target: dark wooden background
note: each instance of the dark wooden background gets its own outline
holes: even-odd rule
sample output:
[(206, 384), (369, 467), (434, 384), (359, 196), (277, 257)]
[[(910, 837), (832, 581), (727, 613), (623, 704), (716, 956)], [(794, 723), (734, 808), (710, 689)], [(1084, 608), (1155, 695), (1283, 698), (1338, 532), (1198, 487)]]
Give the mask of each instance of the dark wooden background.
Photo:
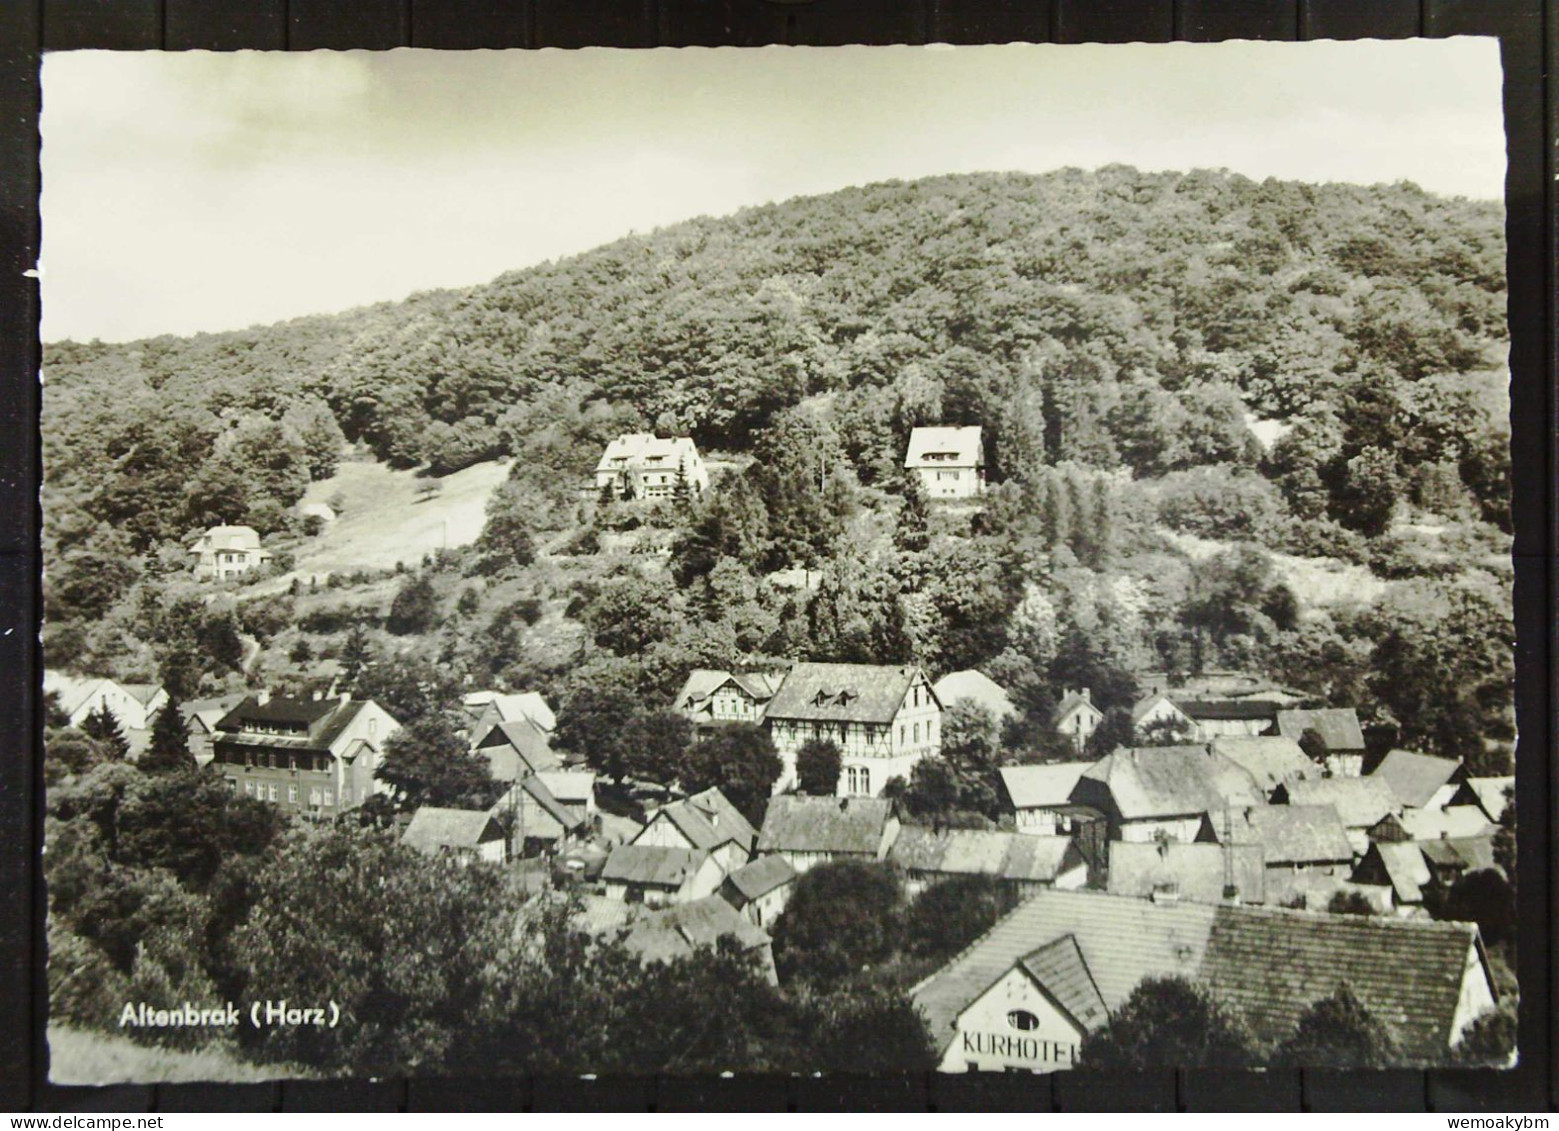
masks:
[[(1554, 1108), (1550, 851), (1553, 799), (1549, 746), (1554, 528), (1550, 504), (1554, 467), (1554, 108), (1546, 77), (1559, 49), (1559, 0), (508, 0), (0, 0), (0, 675), (11, 710), (0, 710), (0, 979), (0, 1110), (95, 1111), (522, 1110), (964, 1110), (1535, 1111)], [(1509, 161), (1507, 189), (1516, 485), (1520, 847), (1522, 1062), (1514, 1072), (1444, 1071), (1222, 1073), (1196, 1070), (1117, 1078), (1082, 1073), (864, 1078), (414, 1080), (81, 1088), (45, 1084), (42, 893), (35, 863), (41, 819), (36, 708), (38, 596), (37, 282), (23, 273), (37, 260), (37, 64), (40, 50), (467, 48), (1046, 41), (1050, 42), (1439, 37), (1494, 34), (1502, 40)]]

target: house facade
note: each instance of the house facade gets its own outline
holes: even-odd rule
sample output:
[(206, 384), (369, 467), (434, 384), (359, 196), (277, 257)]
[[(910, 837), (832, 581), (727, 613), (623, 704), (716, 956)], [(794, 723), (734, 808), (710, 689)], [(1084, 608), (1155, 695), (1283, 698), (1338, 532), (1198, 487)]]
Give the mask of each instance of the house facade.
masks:
[(674, 699), (675, 709), (689, 718), (695, 727), (701, 730), (728, 723), (761, 724), (768, 704), (783, 679), (783, 673), (740, 673), (711, 669), (693, 669)]
[(710, 853), (696, 850), (633, 843), (615, 847), (606, 860), (601, 876), (608, 898), (656, 907), (690, 902), (715, 894), (726, 876)]
[(269, 562), (273, 555), (262, 547), (259, 533), (249, 526), (224, 526), (212, 527), (203, 534), (188, 552), (196, 557), (195, 570), (196, 576), (204, 580), (226, 581), (240, 577), (257, 569)]
[(1092, 702), (1090, 689), (1083, 688), (1067, 692), (1057, 707), (1054, 721), (1055, 731), (1070, 741), (1076, 753), (1081, 754), (1088, 742), (1104, 719), (1104, 713)]
[(901, 827), (889, 801), (873, 798), (837, 798), (782, 795), (770, 799), (759, 835), (757, 852), (760, 856), (781, 855), (798, 875), (818, 864), (843, 859), (870, 861), (886, 859)]
[(424, 854), (464, 866), (478, 861), (497, 864), (504, 863), (506, 856), (506, 839), (502, 827), (488, 812), (432, 807), (425, 806), (417, 810), (402, 837), (402, 843)]
[(688, 437), (662, 438), (649, 433), (623, 434), (608, 444), (595, 470), (594, 486), (598, 493), (609, 490), (619, 497), (639, 499), (660, 499), (674, 497), (679, 482), (685, 483), (689, 494), (701, 495), (709, 486), (708, 471), (692, 439)]
[(976, 496), (984, 490), (985, 462), (981, 428), (977, 426), (947, 427), (914, 427), (909, 440), (904, 465), (909, 473), (918, 476), (924, 492), (929, 498), (964, 498)]
[(940, 754), (942, 705), (921, 668), (853, 664), (799, 663), (785, 677), (765, 712), (765, 724), (785, 767), (774, 788), (777, 793), (794, 785), (796, 756), (803, 744), (812, 739), (833, 741), (841, 751), (841, 775), (836, 793), (841, 796), (875, 797), (894, 776), (907, 779), (921, 758)]
[(630, 843), (634, 844), (708, 852), (725, 876), (744, 866), (752, 857), (758, 837), (757, 832), (734, 805), (717, 789), (711, 789), (658, 809)]
[(213, 763), (236, 792), (275, 804), (291, 812), (310, 813), (327, 817), (364, 802), (370, 795), (388, 791), (375, 777), (385, 741), (400, 727), (396, 719), (372, 700), (273, 697), (264, 691), (246, 698), (218, 721), (213, 746)]
[(160, 685), (127, 683), (105, 678), (71, 676), (59, 671), (49, 670), (44, 673), (44, 693), (57, 695), (59, 707), (67, 715), (69, 726), (80, 727), (91, 713), (107, 709), (126, 730), (145, 730), (151, 727), (157, 713), (167, 701), (166, 691)]
[(759, 927), (770, 927), (783, 911), (792, 892), (797, 873), (782, 856), (770, 855), (758, 858), (731, 873), (722, 884), (719, 894), (736, 910)]
[(1227, 809), (1241, 810), (1265, 804), (1266, 796), (1250, 773), (1229, 759), (1201, 745), (1118, 749), (1085, 770), (1072, 791), (1071, 800), (1105, 814), (1109, 839), (1148, 843), (1161, 839), (1184, 842), (1195, 841), (1203, 828), (1203, 816)]

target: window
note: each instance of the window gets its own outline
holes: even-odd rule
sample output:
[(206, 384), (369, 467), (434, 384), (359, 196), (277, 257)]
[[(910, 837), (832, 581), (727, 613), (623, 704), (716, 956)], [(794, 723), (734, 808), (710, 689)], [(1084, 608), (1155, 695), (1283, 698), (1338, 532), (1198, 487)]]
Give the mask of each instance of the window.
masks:
[(847, 792), (851, 795), (870, 795), (871, 791), (868, 768), (856, 766), (846, 768), (846, 784)]
[(1009, 1012), (1007, 1016), (1007, 1022), (1011, 1028), (1022, 1031), (1031, 1031), (1039, 1028), (1039, 1018), (1031, 1012), (1022, 1009)]
[(287, 786), (287, 801), (291, 804), (296, 804), (298, 800), (298, 787), (292, 783)]
[(321, 795), (319, 787), (311, 787), (309, 794), (309, 805), (317, 808), (321, 802)]
[(902, 747), (905, 743), (906, 728), (904, 724), (899, 724), (899, 743)]
[(276, 783), (271, 783), (266, 786), (267, 792), (267, 801), (275, 802), (279, 799), (279, 791)]
[(235, 793), (238, 792), (239, 784), (238, 779), (234, 778), (228, 778), (228, 780), (230, 787)]
[(349, 804), (351, 800), (352, 794), (351, 786), (344, 786), (341, 791), (341, 800), (343, 805)]
[(376, 737), (377, 725), (377, 719), (372, 717), (368, 720), (367, 729), (367, 733), (370, 739)]
[(244, 792), (246, 796), (254, 796), (254, 787), (255, 783), (251, 780), (246, 780), (244, 783)]
[(334, 805), (333, 790), (328, 787), (323, 790), (323, 804), (326, 806), (330, 806)]
[(290, 754), (287, 756), (288, 760), (288, 769), (295, 772), (298, 768), (296, 754)]

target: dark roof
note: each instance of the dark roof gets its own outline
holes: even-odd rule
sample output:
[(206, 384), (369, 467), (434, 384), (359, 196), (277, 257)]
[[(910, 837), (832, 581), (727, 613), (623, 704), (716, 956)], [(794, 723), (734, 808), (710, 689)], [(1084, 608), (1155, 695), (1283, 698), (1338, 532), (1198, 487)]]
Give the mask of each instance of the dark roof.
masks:
[(328, 752), (331, 746), (369, 701), (333, 698), (315, 699), (273, 697), (263, 704), (250, 695), (227, 713), (216, 725), (223, 738), (238, 738), (247, 727), (255, 725), (285, 725), (308, 728), (293, 735), (256, 735), (263, 745), (273, 744)]
[(1441, 758), (1404, 750), (1391, 750), (1371, 775), (1384, 780), (1398, 800), (1406, 807), (1423, 808), (1443, 786), (1450, 783), (1462, 766), (1458, 760)]
[(1404, 1061), (1440, 1061), (1449, 1046), (1470, 948), (1475, 942), (1477, 929), (1469, 924), (1372, 916), (1313, 914), (1250, 908), (1218, 908), (1200, 975), (1218, 1000), (1239, 1010), (1260, 1039), (1277, 1042), (1292, 1034), (1303, 1011), (1347, 983), (1360, 1003), (1395, 1032)]
[(1369, 828), (1388, 815), (1398, 811), (1400, 806), (1384, 780), (1372, 777), (1346, 778), (1335, 777), (1317, 780), (1291, 781), (1280, 787), (1280, 797), (1286, 797), (1287, 803), (1298, 805), (1332, 805), (1347, 828)]
[(1157, 893), (1172, 894), (1183, 900), (1201, 903), (1223, 903), (1226, 885), (1232, 882), (1239, 900), (1249, 903), (1265, 902), (1265, 857), (1259, 844), (1171, 843), (1113, 841), (1109, 843), (1108, 891), (1112, 894), (1148, 898)]
[(1131, 820), (1190, 815), (1219, 810), (1226, 805), (1239, 807), (1263, 804), (1267, 797), (1250, 773), (1226, 757), (1198, 744), (1160, 747), (1119, 748), (1089, 768), (1080, 778), (1072, 797), (1083, 804), (1091, 800), (1085, 783), (1093, 782), (1105, 785), (1123, 819)]
[(1286, 780), (1320, 775), (1316, 765), (1307, 757), (1294, 739), (1282, 736), (1219, 736), (1212, 739), (1211, 745), (1213, 750), (1227, 757), (1250, 772), (1262, 788), (1269, 793)]
[(649, 824), (658, 816), (664, 815), (688, 840), (697, 849), (711, 851), (733, 841), (750, 852), (759, 835), (735, 806), (715, 787), (664, 807), (649, 817)]
[(794, 880), (797, 874), (784, 857), (777, 855), (767, 855), (756, 859), (731, 873), (724, 882), (731, 889), (727, 897), (739, 909), (748, 903)]
[(1265, 700), (1190, 699), (1176, 698), (1172, 702), (1191, 719), (1244, 721), (1249, 720), (1269, 720), (1275, 718), (1279, 705)]
[(1298, 741), (1306, 729), (1314, 729), (1319, 733), (1328, 753), (1363, 752), (1365, 744), (1355, 708), (1320, 708), (1316, 709), (1286, 709), (1278, 711), (1276, 717), (1278, 733)]
[(1107, 1008), (1117, 1009), (1145, 977), (1181, 976), (1199, 981), (1220, 1004), (1240, 1010), (1262, 1043), (1275, 1043), (1291, 1035), (1302, 1012), (1346, 983), (1365, 1006), (1395, 1029), (1406, 1060), (1424, 1062), (1442, 1057), (1449, 1045), (1470, 948), (1476, 943), (1476, 928), (1468, 924), (1374, 916), (1347, 916), (1180, 902), (1161, 903), (1094, 892), (1044, 889), (1031, 896), (932, 976), (913, 988), (910, 995), (925, 1015), (939, 1050), (953, 1038), (956, 1019), (1004, 974), (1042, 946), (1071, 934)]
[(602, 874), (602, 881), (679, 889), (697, 870), (707, 858), (707, 853), (695, 850), (633, 844), (616, 846), (606, 860)]
[(1010, 881), (1051, 882), (1067, 870), (1085, 865), (1070, 837), (1026, 835), (1011, 832), (961, 829), (935, 829), (906, 825), (901, 828), (887, 858), (908, 871), (946, 875), (979, 874)]
[(1070, 934), (1038, 948), (1020, 961), (1020, 965), (1036, 982), (1072, 1019), (1085, 1032), (1091, 1032), (1103, 1026), (1108, 1019), (1106, 1006), (1089, 970), (1075, 936)]
[(798, 663), (789, 672), (769, 703), (765, 718), (849, 722), (889, 723), (894, 718), (916, 679), (923, 677), (919, 668), (856, 664)]
[(758, 843), (759, 853), (788, 851), (867, 855), (875, 857), (882, 845), (884, 834), (892, 817), (892, 802), (876, 798), (844, 798), (780, 795), (770, 799)]
[(416, 810), (402, 837), (402, 843), (424, 852), (437, 852), (441, 847), (475, 848), (482, 843), (503, 839), (502, 829), (487, 811), (429, 807), (425, 806)]

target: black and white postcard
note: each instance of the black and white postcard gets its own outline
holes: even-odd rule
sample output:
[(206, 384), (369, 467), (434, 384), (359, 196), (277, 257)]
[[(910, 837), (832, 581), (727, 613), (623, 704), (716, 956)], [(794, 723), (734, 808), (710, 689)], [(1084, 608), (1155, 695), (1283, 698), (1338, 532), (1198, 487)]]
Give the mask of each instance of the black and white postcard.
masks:
[(1441, 41), (531, 52), (50, 53), (42, 66), (42, 395), (48, 1041), (52, 1081), (83, 1083), (387, 1076), (1065, 1071), (1171, 1066), (1511, 1066), (1517, 1059), (1510, 377), (1498, 43)]

